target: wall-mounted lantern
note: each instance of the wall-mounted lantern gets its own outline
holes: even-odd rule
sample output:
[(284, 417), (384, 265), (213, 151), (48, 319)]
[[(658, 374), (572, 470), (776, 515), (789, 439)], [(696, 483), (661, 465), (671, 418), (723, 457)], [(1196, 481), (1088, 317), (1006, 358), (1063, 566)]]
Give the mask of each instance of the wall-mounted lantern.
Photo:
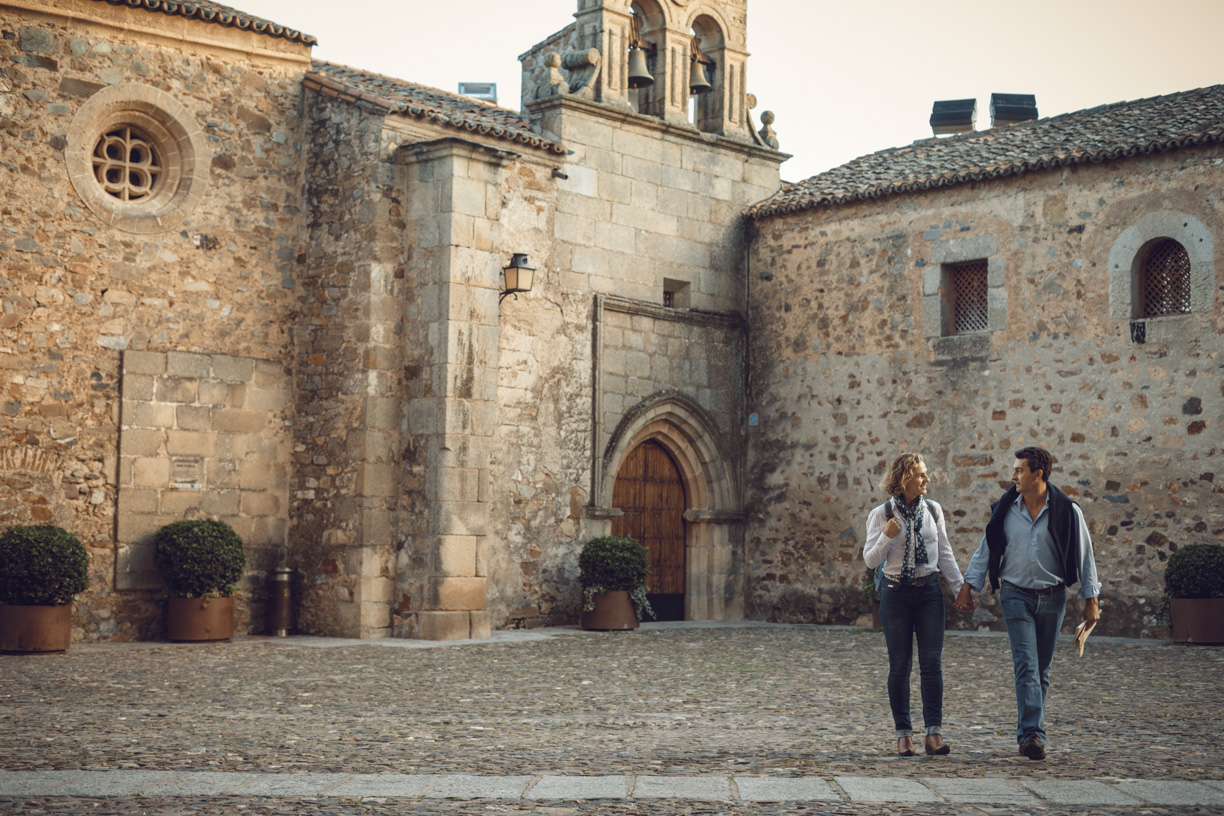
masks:
[(501, 292), (499, 298), (499, 304), (507, 295), (514, 295), (517, 300), (517, 292), (527, 292), (532, 289), (535, 269), (529, 265), (527, 253), (513, 253), (509, 265), (503, 268), (501, 274)]

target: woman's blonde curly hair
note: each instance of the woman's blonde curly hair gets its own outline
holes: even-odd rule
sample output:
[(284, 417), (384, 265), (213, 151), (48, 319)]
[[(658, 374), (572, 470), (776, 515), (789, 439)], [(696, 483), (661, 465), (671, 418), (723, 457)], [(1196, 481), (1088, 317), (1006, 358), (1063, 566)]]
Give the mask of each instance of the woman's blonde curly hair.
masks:
[(913, 473), (920, 464), (924, 464), (924, 460), (921, 454), (912, 452), (907, 452), (899, 455), (892, 463), (879, 483), (880, 489), (890, 496), (900, 495), (902, 491), (902, 485)]

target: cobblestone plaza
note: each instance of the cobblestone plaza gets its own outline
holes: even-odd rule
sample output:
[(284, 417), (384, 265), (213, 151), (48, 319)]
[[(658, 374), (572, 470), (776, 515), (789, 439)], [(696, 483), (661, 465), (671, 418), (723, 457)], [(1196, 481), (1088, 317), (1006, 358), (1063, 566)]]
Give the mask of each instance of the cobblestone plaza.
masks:
[(1012, 673), (1005, 635), (950, 632), (944, 652), (948, 757), (896, 758), (884, 686), (887, 662), (882, 634), (865, 629), (790, 625), (648, 624), (635, 633), (596, 633), (564, 628), (495, 633), (490, 640), (446, 645), (403, 640), (362, 641), (318, 638), (243, 638), (223, 644), (76, 644), (62, 656), (0, 657), (0, 813), (198, 814), (241, 813), (848, 813), (1224, 813), (1224, 740), (1212, 715), (1224, 702), (1222, 650), (1149, 640), (1090, 639), (1082, 658), (1064, 640), (1055, 659), (1047, 729), (1052, 741), (1049, 760), (1033, 763), (1015, 753)]

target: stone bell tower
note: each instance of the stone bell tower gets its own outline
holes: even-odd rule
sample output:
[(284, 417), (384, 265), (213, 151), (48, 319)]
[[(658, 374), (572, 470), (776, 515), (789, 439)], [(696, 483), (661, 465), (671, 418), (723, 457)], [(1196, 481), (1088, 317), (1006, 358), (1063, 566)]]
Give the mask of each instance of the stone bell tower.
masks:
[(746, 88), (746, 24), (747, 0), (579, 0), (574, 24), (523, 56), (525, 69), (538, 65), (535, 77), (524, 76), (524, 110), (533, 101), (552, 95), (570, 95), (656, 117), (670, 123), (688, 125), (708, 134), (760, 143), (749, 119), (750, 98)]

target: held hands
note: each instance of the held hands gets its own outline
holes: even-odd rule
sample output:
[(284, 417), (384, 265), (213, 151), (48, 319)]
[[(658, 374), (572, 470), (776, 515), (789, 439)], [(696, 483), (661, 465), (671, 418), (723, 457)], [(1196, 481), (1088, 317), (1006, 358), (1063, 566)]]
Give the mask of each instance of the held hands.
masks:
[(953, 604), (954, 608), (958, 611), (964, 613), (970, 613), (974, 611), (976, 605), (971, 596), (969, 584), (963, 583)]
[(893, 538), (902, 530), (900, 523), (894, 518), (890, 518), (887, 523), (884, 529), (884, 535), (888, 538)]

